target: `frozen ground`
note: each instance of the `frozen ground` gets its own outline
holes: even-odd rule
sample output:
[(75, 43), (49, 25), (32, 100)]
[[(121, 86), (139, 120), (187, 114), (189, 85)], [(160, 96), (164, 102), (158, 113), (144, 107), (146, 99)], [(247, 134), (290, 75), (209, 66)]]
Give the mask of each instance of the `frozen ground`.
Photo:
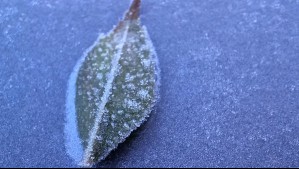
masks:
[[(128, 167), (299, 167), (299, 7), (299, 1), (293, 0), (244, 1), (218, 0), (164, 0), (160, 1), (144, 0), (142, 7), (142, 21), (147, 27), (159, 57), (162, 74), (161, 98), (157, 111), (141, 129), (99, 166)], [(0, 5), (0, 148), (0, 167), (70, 167), (75, 165), (65, 152), (63, 131), (64, 127), (66, 86), (69, 76), (77, 61), (83, 53), (96, 39), (99, 32), (107, 32), (115, 25), (129, 5), (129, 1), (79, 0), (1, 0)]]

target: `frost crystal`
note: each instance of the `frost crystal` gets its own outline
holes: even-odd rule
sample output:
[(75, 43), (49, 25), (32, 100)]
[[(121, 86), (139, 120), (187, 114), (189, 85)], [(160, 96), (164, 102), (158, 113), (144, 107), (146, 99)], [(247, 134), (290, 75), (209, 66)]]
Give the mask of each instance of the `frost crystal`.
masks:
[(134, 0), (129, 11), (125, 16), (124, 20), (120, 22), (117, 27), (107, 35), (100, 38), (94, 46), (90, 48), (83, 60), (80, 60), (80, 65), (76, 67), (77, 74), (72, 78), (76, 77), (75, 89), (71, 95), (75, 95), (74, 99), (68, 101), (73, 101), (74, 108), (69, 111), (75, 111), (77, 118), (71, 122), (77, 121), (78, 138), (76, 139), (81, 141), (83, 151), (81, 160), (81, 164), (85, 166), (90, 166), (106, 157), (110, 151), (116, 148), (119, 143), (123, 142), (125, 138), (143, 122), (152, 110), (157, 98), (158, 72), (156, 55), (145, 27), (141, 26), (138, 16), (140, 3), (140, 0)]

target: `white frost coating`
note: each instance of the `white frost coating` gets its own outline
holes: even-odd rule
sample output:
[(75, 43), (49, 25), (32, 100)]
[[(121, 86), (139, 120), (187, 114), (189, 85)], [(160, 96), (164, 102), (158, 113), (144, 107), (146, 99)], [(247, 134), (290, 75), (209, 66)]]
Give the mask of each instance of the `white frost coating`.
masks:
[[(128, 35), (128, 24), (122, 38), (121, 45), (116, 47), (120, 48), (117, 53), (116, 57), (112, 62), (112, 67), (108, 77), (108, 81), (105, 85), (105, 89), (104, 93), (102, 97), (102, 102), (98, 105), (99, 111), (95, 112), (97, 117), (93, 128), (90, 133), (90, 139), (86, 151), (84, 152), (82, 144), (79, 135), (77, 127), (77, 122), (75, 102), (76, 96), (76, 83), (79, 71), (82, 65), (88, 54), (100, 41), (104, 36), (100, 35), (93, 45), (86, 50), (84, 54), (77, 63), (70, 77), (68, 84), (66, 107), (67, 114), (66, 117), (65, 133), (66, 139), (66, 149), (68, 154), (78, 163), (82, 162), (81, 164), (85, 165), (89, 165), (87, 160), (89, 156), (92, 151), (92, 147), (96, 138), (97, 140), (101, 140), (103, 138), (95, 137), (99, 127), (99, 123), (105, 107), (111, 93), (112, 83), (115, 77), (115, 73), (117, 73), (119, 59), (120, 59), (123, 46), (124, 45)], [(151, 53), (149, 58), (155, 61), (156, 80), (155, 91), (156, 100), (158, 98), (159, 89), (160, 83), (160, 72), (158, 59), (154, 48), (148, 34), (145, 26), (142, 26), (143, 30), (145, 34), (146, 44), (149, 48)], [(139, 127), (141, 123), (136, 122), (135, 126)], [(119, 111), (118, 114), (123, 114), (123, 111)], [(107, 36), (114, 32), (110, 31)], [(141, 96), (146, 93), (141, 92)]]
[(98, 80), (102, 80), (103, 76), (102, 73), (98, 73), (96, 77), (97, 77)]
[(137, 91), (139, 92), (137, 93), (139, 97), (142, 97), (140, 98), (144, 99), (149, 95), (147, 90), (143, 89), (139, 90), (141, 91)]
[(142, 27), (144, 31), (146, 43), (147, 44), (149, 48), (152, 53), (150, 56), (152, 57), (151, 59), (155, 61), (155, 76), (156, 74), (155, 81), (156, 81), (155, 88), (155, 94), (156, 102), (160, 99), (159, 96), (159, 89), (161, 85), (160, 80), (161, 79), (160, 74), (161, 72), (159, 64), (159, 60), (155, 49), (152, 43), (152, 40), (151, 40), (147, 30), (146, 26), (142, 26)]
[(107, 104), (110, 94), (112, 88), (112, 84), (113, 82), (118, 69), (118, 64), (122, 53), (122, 49), (126, 41), (128, 32), (128, 25), (126, 25), (126, 29), (125, 29), (123, 37), (120, 42), (121, 45), (116, 47), (119, 47), (119, 49), (114, 60), (112, 60), (112, 65), (111, 70), (108, 77), (110, 77), (106, 80), (108, 80), (104, 88), (104, 92), (101, 101), (101, 103), (98, 109), (99, 110), (96, 116), (95, 123), (89, 135), (89, 138), (88, 145), (85, 152), (84, 151), (83, 165), (85, 166), (89, 166), (88, 161), (92, 151), (95, 139), (93, 138), (96, 138), (99, 127), (100, 119), (101, 121), (103, 113), (106, 104)]
[(83, 152), (83, 147), (80, 140), (77, 125), (76, 108), (75, 104), (76, 94), (76, 83), (79, 71), (84, 61), (88, 55), (88, 54), (98, 43), (104, 36), (103, 34), (100, 34), (94, 44), (87, 49), (84, 53), (82, 57), (79, 59), (74, 68), (70, 76), (68, 83), (67, 93), (66, 100), (66, 117), (65, 122), (66, 120), (64, 131), (65, 134), (66, 150), (69, 156), (74, 159), (75, 162), (78, 163), (82, 160)]
[(128, 108), (135, 109), (141, 109), (141, 107), (139, 103), (134, 100), (126, 99), (124, 101), (124, 105), (123, 106)]

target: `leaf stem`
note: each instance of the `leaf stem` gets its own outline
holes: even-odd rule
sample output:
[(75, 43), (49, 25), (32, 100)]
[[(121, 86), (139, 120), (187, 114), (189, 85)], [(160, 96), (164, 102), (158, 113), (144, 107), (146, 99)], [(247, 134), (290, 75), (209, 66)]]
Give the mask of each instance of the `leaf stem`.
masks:
[(139, 15), (140, 9), (141, 0), (133, 0), (133, 1), (130, 7), (128, 12), (126, 13), (125, 20), (134, 20), (138, 19)]

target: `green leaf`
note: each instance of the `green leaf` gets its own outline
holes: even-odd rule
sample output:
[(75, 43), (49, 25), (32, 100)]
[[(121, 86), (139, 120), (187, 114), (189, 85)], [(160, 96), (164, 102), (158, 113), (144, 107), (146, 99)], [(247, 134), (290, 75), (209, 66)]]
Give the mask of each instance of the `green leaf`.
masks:
[[(67, 119), (67, 123), (72, 124), (66, 127), (66, 132), (73, 133), (71, 130), (77, 130), (78, 134), (74, 136), (79, 137), (82, 154), (78, 151), (68, 150), (70, 155), (80, 159), (82, 166), (90, 166), (99, 161), (104, 159), (107, 155), (128, 137), (132, 131), (139, 127), (146, 119), (152, 111), (158, 96), (158, 73), (157, 58), (153, 47), (145, 27), (141, 26), (139, 16), (140, 0), (134, 0), (129, 10), (122, 21), (107, 35), (100, 38), (79, 62), (75, 68), (69, 84), (69, 88), (76, 88), (68, 91), (68, 102), (67, 110), (70, 114)], [(67, 149), (73, 149), (74, 144), (70, 143), (76, 141), (72, 135), (67, 138)], [(72, 111), (75, 111), (76, 120), (70, 120)], [(75, 156), (70, 153), (77, 153)]]

